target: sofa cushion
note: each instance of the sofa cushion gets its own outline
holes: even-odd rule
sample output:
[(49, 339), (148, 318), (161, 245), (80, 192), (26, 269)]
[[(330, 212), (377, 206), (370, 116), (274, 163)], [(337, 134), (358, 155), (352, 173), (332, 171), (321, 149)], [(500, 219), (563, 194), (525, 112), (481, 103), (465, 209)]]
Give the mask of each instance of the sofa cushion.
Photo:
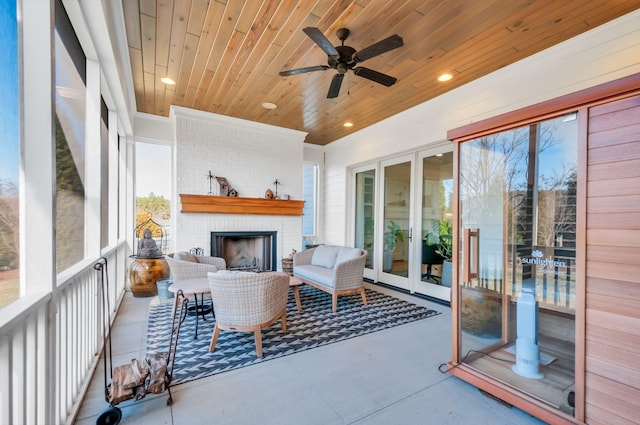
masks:
[(215, 273), (225, 275), (257, 275), (257, 273), (248, 271), (238, 270), (219, 270)]
[(342, 262), (356, 258), (360, 256), (362, 252), (361, 249), (357, 248), (344, 247), (340, 247), (335, 261), (336, 265)]
[(183, 252), (176, 252), (174, 255), (174, 259), (182, 261), (186, 261), (193, 262), (197, 263), (198, 261), (196, 256), (195, 255), (185, 251), (181, 251)]
[(322, 266), (305, 265), (300, 266), (294, 266), (294, 275), (314, 282), (320, 284), (329, 288), (335, 288), (335, 270), (330, 268), (320, 267)]
[(335, 246), (320, 245), (314, 249), (313, 255), (311, 261), (311, 265), (313, 265), (328, 268), (333, 268), (335, 263), (339, 248)]

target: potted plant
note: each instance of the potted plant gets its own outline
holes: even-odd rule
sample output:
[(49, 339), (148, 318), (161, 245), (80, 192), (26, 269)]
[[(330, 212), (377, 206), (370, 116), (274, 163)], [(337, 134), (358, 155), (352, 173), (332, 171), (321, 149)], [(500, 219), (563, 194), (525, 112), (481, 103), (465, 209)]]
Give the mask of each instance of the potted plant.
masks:
[(384, 241), (383, 260), (383, 271), (388, 272), (392, 270), (392, 263), (393, 261), (392, 256), (398, 242), (404, 242), (404, 235), (402, 230), (400, 226), (395, 222), (391, 220), (388, 225), (387, 229), (389, 229), (385, 233)]
[(434, 223), (434, 232), (437, 232), (438, 236), (438, 240), (436, 252), (443, 258), (441, 285), (451, 287), (452, 279), (452, 225), (450, 220), (440, 220)]

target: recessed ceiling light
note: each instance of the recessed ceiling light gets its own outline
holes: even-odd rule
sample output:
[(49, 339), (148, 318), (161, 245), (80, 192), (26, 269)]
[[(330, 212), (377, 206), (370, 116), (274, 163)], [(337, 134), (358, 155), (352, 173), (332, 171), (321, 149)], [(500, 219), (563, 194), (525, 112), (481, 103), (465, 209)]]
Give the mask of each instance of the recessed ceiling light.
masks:
[(168, 77), (163, 77), (162, 79), (161, 77), (161, 82), (162, 82), (167, 85), (174, 85), (177, 83), (174, 80)]
[(434, 156), (438, 157), (442, 157), (444, 155), (441, 153), (439, 153)]
[(353, 123), (349, 121), (346, 122), (342, 125), (345, 127), (352, 127), (353, 125)]
[(443, 82), (444, 82), (448, 81), (452, 79), (452, 75), (448, 73), (444, 73), (438, 77), (438, 81)]
[(263, 108), (272, 110), (277, 108), (277, 105), (275, 103), (269, 102), (265, 102), (262, 104)]

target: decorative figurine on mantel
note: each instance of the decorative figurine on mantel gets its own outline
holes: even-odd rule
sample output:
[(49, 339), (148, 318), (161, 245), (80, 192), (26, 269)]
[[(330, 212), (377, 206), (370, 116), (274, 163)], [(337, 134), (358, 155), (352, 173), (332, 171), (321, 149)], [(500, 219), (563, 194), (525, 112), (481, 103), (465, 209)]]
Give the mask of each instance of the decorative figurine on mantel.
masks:
[(214, 195), (213, 188), (213, 181), (215, 178), (215, 177), (210, 170), (207, 176), (207, 177), (209, 181), (209, 190), (208, 194), (209, 196), (213, 196)]
[(267, 189), (265, 192), (265, 199), (274, 199), (274, 195), (272, 190), (271, 189)]
[(226, 178), (224, 177), (215, 177), (219, 184), (220, 190), (219, 196), (227, 196), (229, 193), (230, 185)]
[(279, 199), (278, 192), (278, 186), (281, 184), (277, 178), (276, 179), (273, 184), (275, 185), (275, 192), (274, 199)]

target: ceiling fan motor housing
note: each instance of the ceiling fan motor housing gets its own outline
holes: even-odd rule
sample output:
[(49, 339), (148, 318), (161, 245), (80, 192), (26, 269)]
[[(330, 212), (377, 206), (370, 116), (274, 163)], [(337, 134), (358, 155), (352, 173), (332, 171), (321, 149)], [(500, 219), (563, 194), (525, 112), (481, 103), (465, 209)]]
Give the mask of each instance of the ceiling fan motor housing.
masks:
[[(337, 69), (341, 73), (345, 73), (348, 69), (352, 69), (356, 63), (353, 59), (353, 55), (357, 52), (355, 49), (349, 46), (335, 46), (336, 50), (338, 51), (339, 55), (338, 57), (330, 56), (328, 59), (328, 65), (332, 68)], [(347, 65), (341, 67), (340, 64)]]

